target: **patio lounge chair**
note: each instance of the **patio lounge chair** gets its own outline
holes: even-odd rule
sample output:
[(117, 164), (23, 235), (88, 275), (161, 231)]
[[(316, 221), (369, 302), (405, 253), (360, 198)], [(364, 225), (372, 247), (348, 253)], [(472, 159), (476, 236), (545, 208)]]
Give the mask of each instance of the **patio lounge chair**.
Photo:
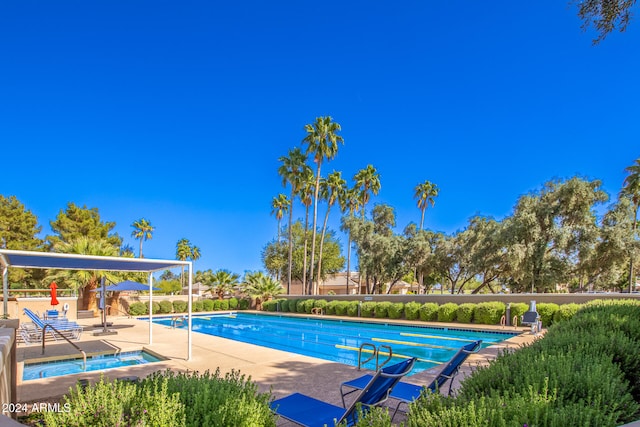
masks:
[(358, 408), (366, 412), (370, 407), (378, 405), (386, 401), (391, 390), (398, 381), (411, 370), (416, 359), (410, 358), (399, 363), (380, 369), (362, 389), (359, 395), (349, 407), (342, 407), (325, 402), (300, 393), (296, 393), (274, 401), (270, 405), (273, 412), (290, 421), (306, 427), (321, 427), (325, 425), (332, 426), (346, 420), (348, 427), (356, 423), (358, 415)]
[[(46, 325), (50, 325), (53, 327), (66, 337), (73, 339), (78, 340), (83, 330), (82, 326), (73, 321), (61, 320), (46, 320), (42, 319), (35, 313), (28, 308), (24, 308), (23, 311), (28, 316), (35, 326), (42, 331)], [(56, 341), (60, 337), (54, 330), (49, 328), (48, 330)]]
[[(428, 385), (418, 385), (399, 381), (391, 391), (389, 397), (399, 401), (392, 416), (392, 421), (402, 404), (409, 404), (418, 398), (422, 392), (428, 389), (432, 392), (438, 390), (448, 381), (450, 381), (448, 394), (451, 395), (451, 386), (454, 378), (457, 374), (459, 369), (470, 354), (475, 353), (481, 348), (482, 340), (477, 340), (461, 347), (457, 352), (443, 367), (436, 378)], [(353, 380), (345, 382), (341, 384), (341, 391), (343, 402), (345, 396), (363, 388), (372, 377), (371, 375), (364, 375)], [(342, 389), (347, 388), (353, 389), (348, 391)]]
[(42, 329), (38, 329), (34, 324), (30, 323), (21, 323), (18, 329), (18, 332), (24, 343), (29, 344), (37, 344), (42, 342)]

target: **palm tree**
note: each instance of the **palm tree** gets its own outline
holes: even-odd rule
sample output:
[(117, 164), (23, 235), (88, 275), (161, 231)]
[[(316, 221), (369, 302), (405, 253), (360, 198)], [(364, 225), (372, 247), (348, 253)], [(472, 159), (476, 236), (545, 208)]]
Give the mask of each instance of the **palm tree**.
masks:
[(280, 243), (280, 232), (281, 228), (280, 224), (285, 212), (287, 212), (290, 208), (291, 203), (289, 199), (283, 194), (279, 194), (278, 196), (273, 198), (271, 206), (273, 207), (271, 212), (276, 218), (278, 222), (277, 237), (277, 242)]
[[(188, 259), (192, 258), (192, 247), (190, 242), (187, 238), (182, 238), (177, 242), (176, 247), (176, 257), (178, 260), (185, 261)], [(184, 265), (181, 268), (181, 285), (184, 286)], [(198, 259), (199, 257), (199, 251), (198, 253)]]
[[(354, 187), (346, 190), (345, 195), (341, 202), (341, 208), (343, 213), (348, 211), (350, 217), (353, 217), (356, 212), (360, 209), (360, 201), (358, 189), (357, 187)], [(347, 266), (346, 289), (346, 294), (348, 294), (348, 289), (350, 277), (350, 267), (351, 245), (351, 232), (349, 228), (348, 233), (348, 247)]]
[(343, 199), (346, 191), (346, 182), (342, 177), (340, 172), (333, 171), (327, 178), (321, 181), (321, 187), (320, 191), (322, 199), (326, 200), (328, 205), (326, 211), (321, 235), (318, 259), (318, 267), (316, 287), (316, 294), (321, 278), (321, 271), (323, 250), (323, 246), (330, 209), (336, 202)]
[(336, 156), (338, 148), (338, 143), (344, 143), (343, 138), (336, 133), (342, 129), (338, 123), (332, 121), (330, 116), (316, 118), (315, 123), (305, 125), (305, 129), (307, 135), (302, 142), (307, 144), (306, 154), (313, 154), (313, 161), (317, 164), (315, 189), (314, 194), (314, 211), (312, 237), (312, 244), (310, 274), (311, 281), (313, 282), (313, 275), (315, 255), (315, 250), (317, 227), (317, 209), (321, 172), (321, 165), (324, 160), (330, 161)]
[(303, 273), (302, 284), (303, 288), (302, 293), (310, 293), (310, 289), (307, 291), (307, 267), (308, 245), (308, 224), (309, 208), (313, 201), (313, 177), (312, 177), (303, 183), (299, 191), (299, 195), (302, 203), (305, 207), (304, 241)]
[(209, 290), (213, 293), (217, 295), (219, 300), (222, 300), (225, 294), (233, 289), (238, 283), (239, 275), (230, 272), (230, 271), (221, 269), (217, 271), (212, 275), (211, 280), (211, 284)]
[(263, 302), (272, 299), (273, 297), (284, 293), (284, 289), (280, 283), (280, 282), (261, 272), (249, 272), (246, 273), (243, 286), (243, 290), (252, 298), (256, 300), (256, 309), (260, 310)]
[(155, 228), (151, 224), (151, 223), (144, 218), (142, 218), (133, 223), (132, 226), (135, 229), (132, 233), (132, 237), (140, 240), (139, 253), (139, 258), (144, 258), (142, 250), (143, 246), (143, 241), (145, 241), (152, 238), (152, 233)]
[(435, 203), (435, 197), (437, 197), (439, 193), (439, 188), (428, 180), (418, 185), (415, 188), (415, 193), (414, 197), (418, 199), (417, 205), (421, 212), (420, 230), (424, 229), (423, 228), (423, 224), (424, 220), (425, 212), (429, 204), (433, 207)]
[[(629, 174), (624, 180), (622, 194), (630, 199), (634, 206), (634, 212), (632, 234), (635, 242), (637, 230), (637, 222), (638, 212), (640, 208), (640, 158), (635, 160), (635, 163), (624, 170)], [(629, 275), (629, 291), (631, 293), (635, 284), (634, 275), (634, 266), (633, 264), (635, 253), (632, 249), (630, 258)]]
[(365, 219), (365, 207), (370, 199), (370, 194), (377, 195), (381, 187), (379, 174), (373, 165), (368, 165), (365, 169), (361, 169), (354, 177), (356, 183), (356, 187), (360, 190), (362, 213), (362, 219)]
[(288, 236), (288, 241), (289, 245), (288, 252), (288, 265), (287, 288), (287, 294), (290, 293), (292, 274), (292, 264), (293, 248), (292, 233), (293, 205), (294, 199), (300, 190), (303, 184), (313, 173), (310, 167), (306, 163), (307, 157), (298, 146), (290, 150), (288, 157), (284, 156), (277, 159), (283, 164), (278, 168), (278, 172), (283, 178), (282, 183), (284, 187), (288, 182), (291, 187), (290, 197), (291, 205), (289, 209)]

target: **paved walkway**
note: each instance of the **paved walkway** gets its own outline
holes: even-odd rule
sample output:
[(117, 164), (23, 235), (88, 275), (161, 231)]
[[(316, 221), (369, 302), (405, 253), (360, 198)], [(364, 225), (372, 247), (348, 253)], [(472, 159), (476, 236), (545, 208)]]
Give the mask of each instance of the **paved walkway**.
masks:
[[(128, 318), (108, 318), (114, 325), (108, 329), (117, 331), (117, 335), (93, 336), (94, 331), (101, 331), (102, 327), (94, 327), (98, 319), (84, 319), (79, 321), (85, 328), (80, 341), (74, 342), (88, 353), (112, 353), (116, 350), (127, 351), (146, 349), (165, 357), (166, 361), (151, 364), (120, 368), (104, 371), (105, 377), (112, 378), (135, 375), (141, 377), (159, 370), (200, 371), (220, 369), (223, 374), (234, 369), (248, 376), (257, 383), (261, 391), (271, 391), (276, 398), (298, 391), (335, 404), (340, 404), (339, 384), (346, 380), (362, 374), (353, 367), (319, 359), (271, 349), (198, 333), (192, 333), (192, 359), (187, 362), (187, 331), (153, 324), (153, 344), (149, 345), (149, 322)], [(40, 345), (19, 345), (17, 351), (18, 365), (18, 401), (23, 403), (44, 402), (58, 399), (81, 379), (87, 379), (92, 383), (100, 378), (101, 372), (91, 372), (22, 382), (22, 361), (34, 362), (43, 358), (77, 357), (78, 352), (66, 342), (46, 342), (44, 357)], [(517, 329), (523, 333), (500, 344), (482, 350), (468, 359), (453, 385), (457, 387), (461, 379), (479, 364), (484, 364), (505, 349), (514, 349), (536, 338), (522, 327)], [(438, 368), (411, 376), (411, 382), (427, 384), (433, 379)], [(475, 324), (475, 328), (505, 330), (499, 327), (487, 327)], [(460, 324), (450, 325), (461, 329)]]

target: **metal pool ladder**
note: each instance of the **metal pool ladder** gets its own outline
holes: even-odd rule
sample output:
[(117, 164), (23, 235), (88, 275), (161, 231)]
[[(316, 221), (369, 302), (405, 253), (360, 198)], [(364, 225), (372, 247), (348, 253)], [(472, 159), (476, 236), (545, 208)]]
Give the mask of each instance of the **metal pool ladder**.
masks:
[[(381, 345), (377, 347), (374, 344), (365, 342), (359, 347), (358, 358), (358, 365), (357, 369), (360, 370), (363, 365), (375, 358), (376, 364), (376, 371), (387, 363), (391, 360), (393, 351), (391, 347), (387, 345)], [(388, 349), (387, 358), (380, 364), (379, 358), (381, 349)], [(362, 352), (370, 352), (371, 354), (366, 360), (362, 361)], [(371, 350), (365, 350), (365, 348), (369, 348)]]

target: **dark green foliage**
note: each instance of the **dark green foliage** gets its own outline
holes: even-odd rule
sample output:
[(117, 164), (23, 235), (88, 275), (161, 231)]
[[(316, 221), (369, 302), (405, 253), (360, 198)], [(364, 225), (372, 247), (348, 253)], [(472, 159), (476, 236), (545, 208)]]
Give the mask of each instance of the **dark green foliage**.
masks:
[(194, 302), (193, 301), (192, 308), (193, 312), (202, 312), (204, 308), (203, 303), (203, 301), (199, 300)]
[(474, 315), (475, 323), (491, 325), (496, 325), (500, 324), (501, 317), (505, 314), (506, 307), (504, 303), (500, 302), (484, 302), (476, 305), (476, 310), (475, 308)]
[(152, 302), (152, 309), (154, 314), (159, 313), (161, 313), (160, 305), (159, 302), (154, 302), (156, 301)]
[(212, 300), (212, 310), (215, 311), (220, 311), (222, 306), (222, 300), (221, 300), (215, 299), (217, 300)]
[[(516, 325), (513, 322), (513, 317), (515, 316), (517, 320), (517, 324), (519, 325), (521, 316), (528, 310), (529, 306), (528, 304), (524, 303), (511, 303), (510, 307), (511, 307), (510, 320), (512, 325)], [(505, 307), (505, 311), (506, 313), (506, 309)]]
[(357, 317), (358, 315), (358, 310), (360, 305), (359, 301), (351, 301), (348, 303), (347, 310), (347, 315), (351, 317)]
[(335, 307), (335, 314), (341, 316), (346, 316), (349, 303), (348, 301), (339, 301), (337, 305)]
[(414, 302), (409, 302), (405, 304), (405, 318), (408, 320), (418, 320), (420, 315), (420, 303)]
[(183, 313), (187, 311), (187, 307), (188, 303), (189, 302), (185, 301), (175, 300), (177, 301), (173, 301), (172, 306), (173, 304), (173, 311), (177, 313)]
[(167, 313), (171, 313), (173, 309), (173, 305), (172, 305), (171, 301), (165, 300), (159, 302), (159, 313), (165, 314)]
[(397, 303), (390, 303), (390, 304), (388, 308), (388, 317), (391, 319), (401, 319), (404, 313), (404, 303), (400, 302)]
[(425, 303), (421, 305), (419, 312), (420, 320), (425, 321), (437, 321), (439, 308), (438, 304), (434, 303)]
[(552, 303), (537, 303), (537, 312), (539, 313), (542, 323), (543, 327), (547, 328), (553, 324), (553, 318), (556, 312), (559, 308), (558, 304)]
[(283, 312), (287, 312), (291, 311), (289, 309), (291, 300), (287, 299), (282, 299), (281, 302), (280, 306), (280, 310)]
[(571, 304), (566, 304), (560, 305), (558, 309), (554, 314), (553, 318), (553, 322), (556, 323), (563, 321), (568, 320), (574, 316), (581, 307), (582, 306), (574, 303), (569, 303)]
[(209, 312), (214, 310), (214, 301), (211, 299), (207, 299), (203, 300), (203, 311), (205, 311)]
[(229, 309), (234, 310), (238, 308), (238, 306), (239, 302), (237, 298), (233, 297), (229, 299), (228, 300), (228, 305)]
[(276, 312), (277, 310), (278, 301), (276, 300), (267, 300), (269, 301), (264, 301), (262, 304), (262, 310), (265, 311), (272, 312)]
[(339, 302), (338, 300), (333, 300), (329, 302), (326, 308), (326, 314), (331, 315), (335, 315), (336, 313), (336, 308)]
[(312, 307), (313, 309), (316, 300), (312, 299), (308, 299), (304, 301), (304, 306), (303, 304), (304, 309), (303, 313), (310, 314), (312, 311)]
[(129, 309), (129, 314), (133, 316), (145, 315), (148, 314), (148, 304), (147, 304), (140, 302), (135, 302), (130, 304)]
[(220, 310), (224, 310), (225, 311), (230, 309), (230, 300), (226, 299), (222, 299), (224, 300), (219, 300), (220, 304)]
[(326, 309), (326, 305), (327, 307), (328, 303), (327, 301), (323, 299), (318, 299), (320, 300), (315, 300), (314, 304), (314, 308), (319, 308), (323, 310), (324, 312)]
[(447, 303), (439, 306), (437, 314), (437, 320), (440, 322), (452, 322), (456, 320), (456, 316), (458, 305), (454, 303)]
[(296, 304), (296, 312), (299, 313), (305, 313), (305, 300), (298, 300)]
[(472, 303), (464, 303), (459, 305), (456, 314), (457, 321), (461, 323), (472, 323), (474, 318), (474, 312), (476, 305)]
[(249, 308), (250, 306), (250, 300), (245, 298), (238, 300), (237, 309), (240, 310), (245, 310)]
[(377, 302), (375, 307), (374, 316), (377, 318), (387, 318), (388, 316), (388, 311), (392, 303), (384, 301), (382, 302)]
[(376, 303), (371, 301), (366, 301), (361, 304), (361, 317), (365, 317), (369, 318), (374, 317), (374, 315), (376, 308)]

